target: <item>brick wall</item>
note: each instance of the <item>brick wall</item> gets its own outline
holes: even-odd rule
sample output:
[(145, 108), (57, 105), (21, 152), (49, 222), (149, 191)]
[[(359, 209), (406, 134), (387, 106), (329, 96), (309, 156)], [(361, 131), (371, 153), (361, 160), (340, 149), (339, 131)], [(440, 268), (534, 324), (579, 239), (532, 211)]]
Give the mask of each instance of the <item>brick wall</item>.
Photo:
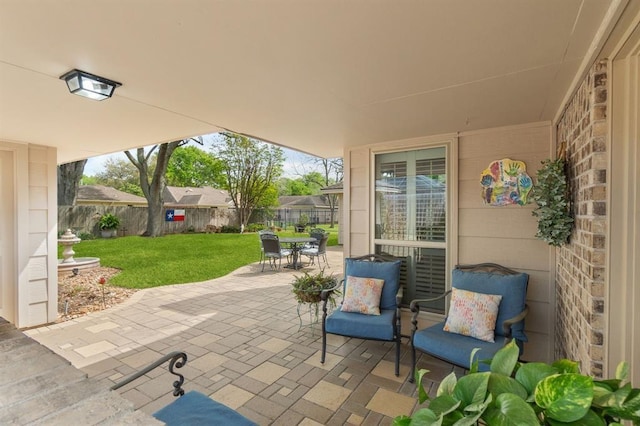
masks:
[(569, 244), (557, 249), (556, 275), (557, 323), (555, 340), (556, 358), (564, 357), (579, 361), (583, 373), (601, 377), (604, 362), (605, 316), (604, 308), (605, 266), (605, 235), (607, 224), (607, 151), (609, 144), (607, 129), (607, 117), (608, 99), (606, 87), (607, 77), (607, 60), (595, 63), (572, 99), (557, 126), (557, 143), (566, 142), (568, 165), (575, 225)]

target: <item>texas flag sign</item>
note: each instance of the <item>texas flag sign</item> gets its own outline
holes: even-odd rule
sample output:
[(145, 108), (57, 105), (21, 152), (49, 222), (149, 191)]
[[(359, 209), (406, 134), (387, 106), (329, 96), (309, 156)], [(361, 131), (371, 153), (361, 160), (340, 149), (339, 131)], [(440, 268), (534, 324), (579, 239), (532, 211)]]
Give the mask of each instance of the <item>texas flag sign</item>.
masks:
[(167, 209), (165, 215), (165, 221), (184, 221), (185, 215), (185, 210), (183, 209)]

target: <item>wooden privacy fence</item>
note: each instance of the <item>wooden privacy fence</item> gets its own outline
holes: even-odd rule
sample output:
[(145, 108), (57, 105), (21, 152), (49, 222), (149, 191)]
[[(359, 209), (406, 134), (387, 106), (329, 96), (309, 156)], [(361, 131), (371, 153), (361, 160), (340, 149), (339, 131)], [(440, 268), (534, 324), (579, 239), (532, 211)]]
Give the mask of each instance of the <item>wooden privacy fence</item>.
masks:
[[(79, 206), (58, 206), (58, 230), (61, 234), (68, 228), (78, 235), (84, 233), (100, 236), (100, 229), (97, 222), (103, 214), (110, 213), (120, 218), (119, 236), (132, 235), (140, 235), (146, 230), (147, 216), (147, 206), (117, 206), (95, 205), (81, 205)], [(164, 234), (171, 234), (189, 232), (203, 232), (211, 228), (237, 224), (236, 214), (234, 209), (204, 208), (193, 208), (177, 206), (172, 206), (168, 209), (183, 209), (185, 213), (184, 221), (164, 221)]]

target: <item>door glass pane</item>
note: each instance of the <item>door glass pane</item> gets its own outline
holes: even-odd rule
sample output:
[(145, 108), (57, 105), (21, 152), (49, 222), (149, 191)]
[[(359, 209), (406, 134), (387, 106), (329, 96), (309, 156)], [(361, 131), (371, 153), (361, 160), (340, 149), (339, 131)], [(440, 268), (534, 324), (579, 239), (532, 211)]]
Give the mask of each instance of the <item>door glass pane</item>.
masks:
[(375, 238), (390, 240), (421, 241), (446, 241), (446, 164), (444, 147), (403, 153), (383, 154), (376, 156), (376, 221)]
[[(375, 226), (376, 252), (397, 257), (402, 260), (401, 280), (404, 290), (403, 305), (408, 305), (412, 299), (434, 298), (443, 294), (446, 290), (447, 272), (446, 213), (447, 215), (446, 147), (437, 147), (412, 151), (376, 155), (375, 216)], [(431, 303), (425, 310), (441, 314), (445, 313), (445, 303), (443, 299)]]

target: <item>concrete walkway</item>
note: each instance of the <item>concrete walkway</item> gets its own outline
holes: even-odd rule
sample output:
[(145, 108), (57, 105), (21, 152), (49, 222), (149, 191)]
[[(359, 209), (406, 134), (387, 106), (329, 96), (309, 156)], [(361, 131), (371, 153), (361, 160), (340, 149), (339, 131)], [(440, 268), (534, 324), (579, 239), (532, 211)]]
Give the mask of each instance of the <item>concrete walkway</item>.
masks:
[[(290, 285), (294, 276), (318, 269), (306, 268), (301, 271), (282, 270), (261, 272), (259, 264), (251, 264), (221, 278), (205, 282), (161, 287), (139, 291), (124, 304), (71, 321), (26, 331), (28, 335), (68, 360), (75, 366), (107, 387), (171, 351), (185, 351), (190, 359), (182, 370), (186, 390), (197, 390), (233, 408), (261, 425), (283, 425), (348, 424), (361, 425), (390, 424), (394, 416), (411, 413), (416, 404), (415, 386), (406, 381), (410, 363), (410, 347), (403, 345), (400, 378), (393, 375), (393, 344), (329, 335), (327, 361), (320, 365), (321, 333), (318, 325), (309, 326), (313, 313), (303, 312), (299, 316)], [(133, 402), (136, 408), (150, 414), (171, 402), (174, 398), (171, 394), (173, 378), (164, 367), (118, 390), (123, 397)], [(430, 376), (436, 384), (453, 369), (449, 365), (423, 355), (419, 367), (431, 370)], [(328, 255), (331, 268), (326, 271), (342, 274), (342, 251), (331, 247)], [(409, 334), (410, 324), (404, 322), (402, 334)]]
[(57, 425), (61, 424), (78, 425), (100, 424), (105, 425), (132, 425), (149, 426), (162, 423), (142, 411), (134, 411), (133, 403), (107, 388), (100, 381), (90, 378), (63, 358), (19, 331), (11, 324), (0, 318), (0, 395), (0, 425), (23, 425), (28, 424)]

